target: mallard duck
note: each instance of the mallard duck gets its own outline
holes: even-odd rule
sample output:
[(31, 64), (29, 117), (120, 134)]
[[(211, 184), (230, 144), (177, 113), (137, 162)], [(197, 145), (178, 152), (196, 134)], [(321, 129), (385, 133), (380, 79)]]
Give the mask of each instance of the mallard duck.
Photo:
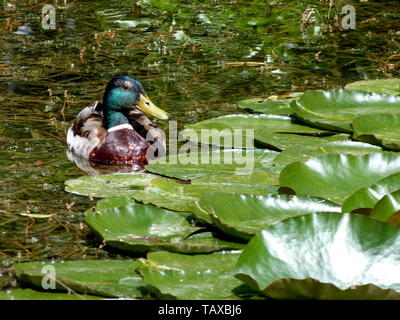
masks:
[(165, 133), (147, 118), (145, 114), (164, 120), (170, 119), (170, 115), (153, 104), (139, 81), (127, 76), (115, 76), (107, 85), (105, 89), (102, 103), (97, 102), (81, 111), (77, 116), (74, 122), (68, 130), (67, 141), (69, 151), (75, 155), (90, 161), (104, 164), (137, 166), (143, 168), (147, 163), (149, 159), (162, 155), (165, 151)]

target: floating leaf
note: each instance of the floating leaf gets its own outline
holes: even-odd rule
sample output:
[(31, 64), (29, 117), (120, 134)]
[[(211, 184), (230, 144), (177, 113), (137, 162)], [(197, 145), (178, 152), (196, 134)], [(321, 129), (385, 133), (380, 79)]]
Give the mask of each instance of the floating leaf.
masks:
[(187, 218), (188, 214), (181, 214), (152, 206), (140, 205), (128, 205), (112, 208), (107, 208), (101, 211), (93, 212), (89, 210), (86, 214), (85, 221), (92, 229), (104, 239), (105, 243), (118, 249), (134, 252), (144, 252), (160, 250), (166, 250), (187, 253), (207, 253), (227, 249), (237, 249), (243, 247), (239, 244), (223, 241), (215, 238), (208, 232), (200, 233), (201, 228), (194, 226)]
[(255, 233), (264, 229), (275, 223), (291, 217), (318, 212), (341, 212), (341, 207), (335, 203), (319, 198), (304, 196), (270, 195), (261, 196), (225, 193), (209, 193), (202, 196), (198, 204), (200, 208), (209, 214), (216, 225), (226, 233), (244, 239), (250, 239)]
[(273, 225), (255, 236), (249, 243), (241, 255), (236, 266), (237, 277), (269, 297), (282, 299), (305, 298), (330, 299), (400, 299), (400, 266), (400, 230), (393, 226), (355, 214), (327, 213), (318, 213), (288, 219)]
[(219, 299), (234, 298), (241, 295), (245, 295), (254, 294), (254, 291), (233, 276), (233, 269), (239, 256), (240, 252), (229, 252), (215, 253), (207, 255), (186, 255), (163, 252), (157, 252), (147, 254), (147, 260), (141, 259), (142, 265), (139, 270), (149, 291), (159, 299), (182, 299), (186, 300), (207, 299)]
[(376, 80), (364, 80), (350, 83), (345, 86), (345, 89), (352, 90), (359, 90), (363, 91), (379, 93), (384, 94), (389, 94), (400, 95), (400, 79), (378, 79)]
[(375, 207), (371, 211), (370, 217), (373, 218), (400, 226), (400, 221), (398, 213), (400, 212), (400, 190), (393, 193), (386, 195), (376, 203)]
[(95, 296), (85, 295), (76, 295), (72, 293), (70, 294), (54, 292), (49, 291), (45, 292), (41, 291), (37, 291), (30, 289), (12, 289), (10, 290), (0, 291), (0, 300), (98, 300), (103, 298)]
[(75, 179), (67, 180), (65, 183), (65, 191), (80, 195), (103, 198), (108, 197), (129, 195), (136, 190), (140, 190), (149, 185), (152, 180), (161, 178), (155, 175), (140, 173), (133, 174), (112, 174), (100, 175), (93, 177), (86, 176)]
[(260, 144), (269, 148), (281, 150), (285, 150), (292, 147), (299, 148), (299, 145), (306, 147), (306, 146), (310, 146), (315, 147), (323, 145), (329, 141), (341, 141), (346, 140), (343, 135), (335, 135), (324, 137), (319, 137), (296, 134), (275, 133), (271, 133), (260, 130), (260, 131), (255, 132), (255, 140)]
[(16, 272), (17, 277), (23, 282), (27, 282), (41, 289), (43, 277), (47, 272), (43, 273), (44, 268), (51, 267), (54, 272), (56, 289), (64, 291), (71, 289), (77, 293), (97, 295), (109, 297), (119, 297), (136, 298), (143, 297), (143, 282), (140, 276), (135, 273), (137, 266), (136, 260), (126, 260), (122, 261), (114, 260), (86, 260), (82, 261), (69, 261), (57, 263), (42, 262), (38, 263), (26, 263), (16, 264), (13, 266)]
[(136, 204), (134, 200), (128, 197), (125, 197), (121, 196), (119, 197), (115, 197), (105, 198), (98, 201), (97, 200), (96, 206), (96, 210), (98, 211), (102, 211), (106, 209), (121, 206), (131, 205)]
[[(265, 172), (256, 172), (251, 175), (243, 177), (252, 177), (248, 181), (237, 179), (229, 179), (225, 182), (219, 182), (219, 180), (212, 182), (203, 181), (199, 180), (191, 184), (185, 184), (179, 183), (174, 180), (154, 180), (151, 186), (142, 191), (137, 191), (131, 196), (136, 200), (145, 204), (152, 204), (164, 208), (177, 211), (186, 211), (195, 212), (193, 206), (200, 196), (205, 193), (214, 191), (235, 192), (246, 194), (253, 194), (262, 195), (272, 193), (276, 194), (278, 188), (273, 186), (267, 185), (269, 175)], [(208, 217), (198, 217), (204, 222), (212, 223)]]
[(380, 145), (390, 149), (396, 150), (400, 150), (400, 129), (399, 125), (400, 121), (400, 115), (380, 114), (376, 114), (374, 115), (370, 115), (357, 117), (352, 123), (354, 131), (353, 137), (357, 140)]
[(400, 173), (396, 173), (389, 176), (368, 187), (362, 188), (358, 190), (345, 200), (342, 206), (342, 212), (352, 212), (358, 209), (370, 209), (374, 207), (378, 201), (386, 195), (396, 191), (400, 189)]
[(166, 176), (178, 178), (184, 180), (192, 180), (204, 178), (213, 179), (217, 179), (238, 176), (244, 176), (252, 174), (253, 170), (258, 171), (263, 171), (271, 173), (271, 179), (276, 176), (278, 170), (272, 166), (272, 162), (277, 153), (269, 150), (236, 150), (227, 150), (208, 152), (193, 152), (186, 154), (179, 154), (151, 161), (146, 167), (148, 171)]
[(361, 156), (328, 154), (309, 159), (305, 162), (295, 162), (290, 164), (282, 170), (279, 180), (281, 186), (290, 188), (298, 194), (315, 196), (323, 198), (342, 204), (349, 195), (362, 187), (366, 187), (390, 175), (400, 171), (400, 156), (394, 153), (373, 153)]
[[(205, 144), (209, 144), (229, 148), (233, 147), (238, 148), (253, 148), (253, 143), (249, 143), (248, 139), (251, 138), (249, 131), (254, 132), (254, 138), (258, 141), (260, 141), (281, 149), (282, 143), (289, 144), (288, 139), (297, 139), (290, 142), (290, 146), (296, 143), (304, 136), (299, 137), (295, 134), (311, 135), (328, 134), (328, 131), (313, 128), (296, 123), (296, 119), (290, 117), (275, 115), (252, 115), (246, 114), (244, 115), (229, 115), (206, 120), (186, 127), (181, 133), (184, 138)], [(304, 137), (304, 139), (310, 138), (309, 141), (318, 141), (317, 137)], [(286, 134), (291, 132), (291, 135)]]
[(351, 122), (357, 117), (363, 115), (375, 115), (379, 109), (379, 113), (392, 114), (400, 114), (400, 98), (392, 95), (388, 95), (358, 91), (339, 89), (341, 90), (321, 91), (307, 91), (297, 100), (293, 101), (290, 105), (297, 117), (317, 127), (344, 132), (352, 132)]
[(300, 148), (297, 146), (291, 147), (278, 154), (274, 160), (274, 163), (278, 165), (286, 165), (296, 161), (305, 161), (312, 157), (313, 157), (325, 154), (342, 154), (363, 155), (371, 153), (378, 152), (382, 150), (380, 147), (364, 143), (352, 141), (332, 141), (319, 146), (308, 146), (304, 145)]
[(254, 99), (249, 99), (238, 101), (237, 105), (239, 109), (243, 109), (247, 111), (253, 111), (259, 113), (269, 114), (282, 115), (289, 115), (293, 112), (289, 105), (294, 99), (274, 100), (258, 98), (252, 98)]

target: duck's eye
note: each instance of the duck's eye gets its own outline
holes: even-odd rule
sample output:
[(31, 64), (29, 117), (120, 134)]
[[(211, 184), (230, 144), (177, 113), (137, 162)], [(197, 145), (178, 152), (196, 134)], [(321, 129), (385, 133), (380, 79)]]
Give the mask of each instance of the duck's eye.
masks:
[(127, 84), (123, 84), (122, 87), (123, 90), (128, 90), (129, 88), (129, 86)]

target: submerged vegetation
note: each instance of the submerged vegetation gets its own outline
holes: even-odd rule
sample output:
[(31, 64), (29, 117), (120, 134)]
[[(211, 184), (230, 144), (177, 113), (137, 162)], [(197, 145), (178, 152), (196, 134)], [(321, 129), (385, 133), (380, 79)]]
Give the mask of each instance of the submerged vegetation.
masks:
[[(106, 297), (199, 299), (246, 298), (353, 298), (398, 299), (400, 291), (399, 266), (399, 212), (400, 135), (398, 130), (400, 82), (398, 76), (400, 26), (398, 3), (353, 2), (357, 10), (357, 28), (345, 31), (340, 23), (342, 1), (292, 1), (288, 4), (272, 1), (177, 1), (171, 0), (121, 1), (69, 1), (57, 6), (57, 30), (40, 29), (41, 1), (30, 1), (23, 5), (5, 0), (0, 26), (2, 58), (0, 65), (1, 108), (0, 113), (0, 282), (2, 299), (92, 299)], [(189, 139), (202, 129), (254, 129), (254, 148), (219, 150), (218, 137), (192, 139), (194, 143), (213, 144), (215, 149), (206, 158), (218, 157), (221, 163), (202, 163), (203, 153), (180, 154), (153, 161), (146, 167), (149, 173), (87, 177), (66, 158), (65, 130), (78, 111), (101, 96), (105, 84), (114, 74), (129, 74), (139, 78), (154, 101), (173, 116)], [(59, 291), (72, 290), (73, 294), (43, 292), (43, 266), (54, 266)], [(252, 172), (238, 175), (236, 170), (245, 165), (229, 162), (235, 155), (254, 158)]]

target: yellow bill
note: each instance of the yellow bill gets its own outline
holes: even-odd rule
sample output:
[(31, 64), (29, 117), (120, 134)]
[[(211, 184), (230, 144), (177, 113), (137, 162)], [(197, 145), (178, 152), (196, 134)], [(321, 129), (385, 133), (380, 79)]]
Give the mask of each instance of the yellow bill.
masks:
[(171, 118), (169, 114), (165, 111), (157, 107), (150, 99), (147, 95), (140, 94), (140, 100), (137, 107), (140, 110), (146, 114), (163, 120), (167, 120)]

